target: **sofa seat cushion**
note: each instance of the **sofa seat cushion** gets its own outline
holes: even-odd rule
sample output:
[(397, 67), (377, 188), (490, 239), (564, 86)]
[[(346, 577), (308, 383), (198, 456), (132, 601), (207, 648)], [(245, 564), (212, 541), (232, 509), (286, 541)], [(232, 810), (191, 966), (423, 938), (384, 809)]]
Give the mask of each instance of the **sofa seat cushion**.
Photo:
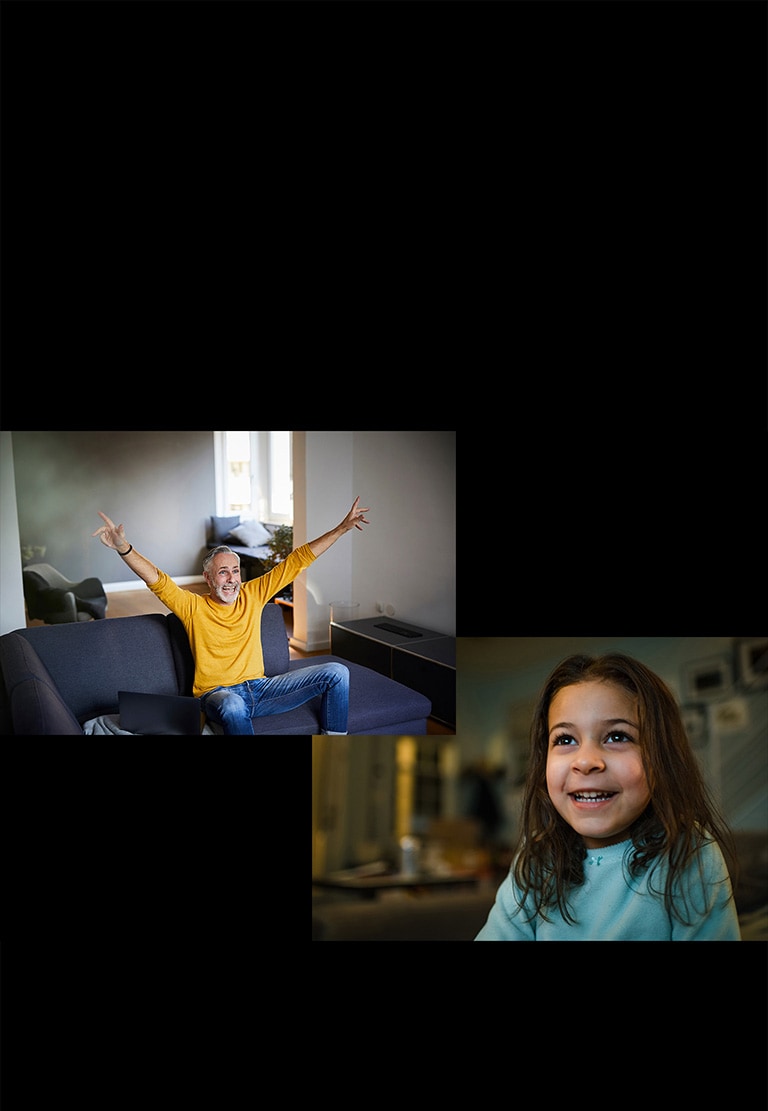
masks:
[(366, 733), (382, 726), (397, 722), (426, 719), (432, 711), (431, 701), (419, 692), (369, 669), (337, 656), (330, 655), (326, 657), (294, 661), (291, 666), (305, 666), (321, 660), (343, 663), (350, 671), (349, 733)]
[[(431, 702), (425, 696), (362, 666), (333, 655), (324, 655), (290, 661), (287, 670), (292, 671), (328, 662), (342, 663), (350, 670), (350, 685), (348, 729), (349, 734), (365, 734), (380, 731), (389, 734), (396, 725), (401, 724), (415, 729), (420, 728), (431, 712)], [(254, 719), (254, 731), (261, 734), (284, 735), (317, 735), (320, 731), (320, 713), (321, 697), (317, 696), (294, 710)]]

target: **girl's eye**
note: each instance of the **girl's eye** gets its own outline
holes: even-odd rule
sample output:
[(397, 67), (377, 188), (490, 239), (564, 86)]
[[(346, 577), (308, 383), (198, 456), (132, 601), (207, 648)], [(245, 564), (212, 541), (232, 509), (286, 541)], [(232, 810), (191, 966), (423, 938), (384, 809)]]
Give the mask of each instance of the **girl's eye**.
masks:
[[(633, 738), (624, 732), (620, 731), (616, 731), (607, 735), (605, 739), (606, 743), (614, 744), (633, 743)], [(552, 747), (563, 747), (575, 745), (577, 743), (574, 737), (570, 735), (563, 734), (554, 736), (552, 743)]]
[(575, 743), (575, 739), (569, 735), (558, 735), (553, 738), (552, 747), (569, 745)]

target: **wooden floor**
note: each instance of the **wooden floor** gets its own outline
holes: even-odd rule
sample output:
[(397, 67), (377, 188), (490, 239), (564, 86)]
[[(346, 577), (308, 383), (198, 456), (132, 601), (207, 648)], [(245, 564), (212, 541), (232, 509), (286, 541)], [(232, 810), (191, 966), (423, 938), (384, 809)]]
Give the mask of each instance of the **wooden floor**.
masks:
[[(151, 591), (144, 587), (134, 591), (120, 591), (107, 594), (107, 618), (125, 617), (149, 613), (158, 613), (167, 614), (171, 611), (159, 601)], [(430, 718), (427, 723), (427, 735), (455, 735), (455, 731)], [(291, 659), (299, 659), (328, 653), (324, 650), (308, 653), (289, 645), (289, 655)], [(208, 594), (208, 586), (205, 582), (188, 584), (184, 587), (194, 593)], [(292, 610), (288, 607), (282, 606), (288, 636), (292, 635)], [(27, 619), (27, 627), (42, 625), (43, 621)]]

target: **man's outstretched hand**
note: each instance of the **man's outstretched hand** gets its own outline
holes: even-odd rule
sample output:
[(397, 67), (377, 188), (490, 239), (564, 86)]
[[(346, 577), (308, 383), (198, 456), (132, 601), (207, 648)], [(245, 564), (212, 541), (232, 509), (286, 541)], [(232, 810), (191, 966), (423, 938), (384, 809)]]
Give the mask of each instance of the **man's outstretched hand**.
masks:
[(98, 536), (102, 543), (106, 546), (114, 550), (123, 550), (128, 546), (128, 542), (125, 537), (125, 532), (123, 524), (116, 526), (112, 520), (100, 511), (97, 511), (99, 516), (103, 519), (105, 525), (96, 530), (92, 535), (92, 538)]
[(346, 531), (354, 527), (362, 531), (362, 524), (367, 524), (371, 523), (364, 517), (365, 513), (369, 511), (369, 507), (359, 507), (359, 495), (355, 500), (349, 513), (343, 522), (341, 527)]
[(362, 531), (362, 525), (371, 523), (365, 518), (364, 514), (369, 511), (367, 507), (359, 507), (359, 495), (355, 500), (349, 512), (339, 525), (316, 539), (309, 542), (309, 546), (315, 557), (321, 555), (345, 533), (354, 527)]

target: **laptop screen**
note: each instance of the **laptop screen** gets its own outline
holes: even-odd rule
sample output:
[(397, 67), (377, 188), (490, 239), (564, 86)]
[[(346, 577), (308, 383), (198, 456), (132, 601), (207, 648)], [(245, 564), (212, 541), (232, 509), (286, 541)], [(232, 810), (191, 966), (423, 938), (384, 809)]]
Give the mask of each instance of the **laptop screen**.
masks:
[(202, 731), (202, 715), (200, 702), (198, 698), (138, 692), (120, 691), (118, 695), (118, 702), (121, 728), (131, 733), (159, 735), (200, 735)]

